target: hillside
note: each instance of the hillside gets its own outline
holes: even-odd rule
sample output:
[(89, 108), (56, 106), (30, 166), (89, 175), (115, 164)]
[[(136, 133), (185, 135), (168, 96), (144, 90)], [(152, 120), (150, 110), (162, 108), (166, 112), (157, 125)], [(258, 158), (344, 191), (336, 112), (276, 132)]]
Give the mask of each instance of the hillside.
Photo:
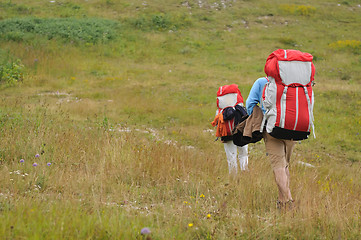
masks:
[[(211, 0), (194, 1), (156, 0), (151, 1), (95, 0), (56, 1), (8, 0), (0, 3), (0, 177), (0, 235), (7, 239), (141, 239), (140, 230), (149, 226), (151, 239), (358, 239), (361, 233), (360, 209), (361, 179), (361, 6), (359, 1), (303, 1), (292, 4), (287, 1)], [(211, 124), (216, 108), (216, 93), (220, 85), (237, 83), (245, 100), (254, 81), (264, 75), (265, 60), (271, 52), (279, 48), (300, 50), (313, 54), (315, 68), (315, 114), (316, 137), (300, 142), (294, 150), (291, 169), (291, 189), (298, 205), (294, 211), (282, 213), (276, 209), (277, 190), (262, 142), (250, 145), (250, 171), (229, 178), (226, 158), (222, 144), (214, 141), (215, 134)]]

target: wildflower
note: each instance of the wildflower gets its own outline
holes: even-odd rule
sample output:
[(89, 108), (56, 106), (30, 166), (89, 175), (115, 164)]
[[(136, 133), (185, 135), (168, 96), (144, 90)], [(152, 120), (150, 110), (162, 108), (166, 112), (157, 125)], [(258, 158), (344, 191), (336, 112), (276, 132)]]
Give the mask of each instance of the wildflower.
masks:
[(207, 214), (207, 217), (208, 219), (211, 218), (211, 214)]
[(37, 163), (33, 163), (34, 168), (35, 167), (39, 165)]
[(47, 166), (49, 166), (53, 163), (49, 162), (48, 161)]
[(193, 223), (189, 223), (188, 226), (189, 227), (193, 227)]
[(206, 195), (202, 194), (201, 193), (200, 198), (204, 198), (205, 196)]
[(141, 234), (144, 235), (150, 234), (151, 232), (149, 228), (145, 227), (146, 228), (141, 229)]
[(35, 155), (36, 159), (37, 158), (41, 156), (38, 154)]
[(24, 159), (20, 159), (20, 163), (23, 163), (25, 160)]

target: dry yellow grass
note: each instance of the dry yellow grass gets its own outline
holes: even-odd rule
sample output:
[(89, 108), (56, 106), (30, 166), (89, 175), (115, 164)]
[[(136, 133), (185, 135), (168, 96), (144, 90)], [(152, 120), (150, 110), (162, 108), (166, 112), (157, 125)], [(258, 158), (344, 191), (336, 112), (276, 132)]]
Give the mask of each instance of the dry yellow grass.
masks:
[[(317, 9), (308, 17), (282, 12), (280, 6), (284, 1), (273, 3), (265, 1), (226, 1), (226, 8), (217, 9), (209, 0), (200, 7), (198, 1), (181, 2), (160, 0), (147, 3), (143, 1), (74, 1), (70, 3), (40, 3), (28, 0), (0, 4), (0, 11), (4, 12), (3, 18), (20, 17), (29, 14), (36, 18), (63, 17), (100, 17), (112, 19), (123, 24), (119, 38), (104, 44), (75, 43), (44, 39), (39, 36), (27, 42), (0, 41), (0, 58), (7, 52), (13, 57), (21, 60), (27, 68), (24, 82), (11, 88), (1, 84), (0, 115), (0, 236), (6, 239), (141, 239), (140, 230), (144, 227), (150, 227), (152, 239), (356, 239), (360, 237), (360, 197), (361, 190), (360, 167), (360, 78), (359, 55), (344, 49), (335, 51), (328, 44), (343, 39), (356, 39), (360, 35), (356, 29), (360, 10), (352, 0), (337, 7), (337, 1), (309, 3)], [(250, 146), (250, 171), (229, 177), (223, 145), (214, 141), (214, 134), (210, 131), (216, 105), (215, 94), (220, 85), (238, 83), (245, 99), (254, 80), (264, 75), (263, 68), (267, 55), (277, 48), (297, 48), (315, 55), (316, 75), (315, 98), (316, 138), (298, 143), (293, 155), (291, 170), (291, 189), (296, 202), (293, 211), (282, 212), (276, 209), (277, 190), (262, 142)], [(171, 24), (178, 25), (184, 21), (186, 26), (159, 31), (152, 20), (164, 15), (169, 14)], [(147, 29), (135, 28), (134, 21), (149, 25)], [(315, 167), (308, 167), (303, 163), (311, 164)], [(348, 22), (341, 21), (346, 16)]]

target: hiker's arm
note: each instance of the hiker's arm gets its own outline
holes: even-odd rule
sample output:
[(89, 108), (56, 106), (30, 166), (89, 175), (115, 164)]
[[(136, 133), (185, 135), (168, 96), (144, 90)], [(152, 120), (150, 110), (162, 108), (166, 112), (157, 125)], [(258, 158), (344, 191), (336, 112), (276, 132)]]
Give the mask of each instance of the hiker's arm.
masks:
[(260, 91), (260, 83), (259, 78), (253, 85), (251, 89), (248, 97), (246, 101), (246, 106), (248, 115), (251, 115), (253, 111), (254, 106), (256, 106), (259, 102), (260, 104), (260, 99), (262, 95), (262, 91)]

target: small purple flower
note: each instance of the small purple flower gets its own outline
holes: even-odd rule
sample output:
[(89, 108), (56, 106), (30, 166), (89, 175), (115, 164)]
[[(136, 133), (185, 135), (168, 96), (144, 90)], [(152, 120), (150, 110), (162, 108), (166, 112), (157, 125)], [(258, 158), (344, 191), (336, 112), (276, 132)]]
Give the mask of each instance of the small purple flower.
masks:
[(41, 156), (38, 154), (35, 155), (36, 159), (37, 158)]
[(20, 159), (20, 163), (24, 163), (25, 160), (24, 159)]
[(39, 165), (37, 163), (33, 163), (34, 168), (35, 167)]
[(49, 166), (53, 163), (49, 162), (48, 161), (47, 166)]
[(151, 233), (150, 229), (146, 227), (142, 229), (141, 232), (142, 235), (146, 235)]

